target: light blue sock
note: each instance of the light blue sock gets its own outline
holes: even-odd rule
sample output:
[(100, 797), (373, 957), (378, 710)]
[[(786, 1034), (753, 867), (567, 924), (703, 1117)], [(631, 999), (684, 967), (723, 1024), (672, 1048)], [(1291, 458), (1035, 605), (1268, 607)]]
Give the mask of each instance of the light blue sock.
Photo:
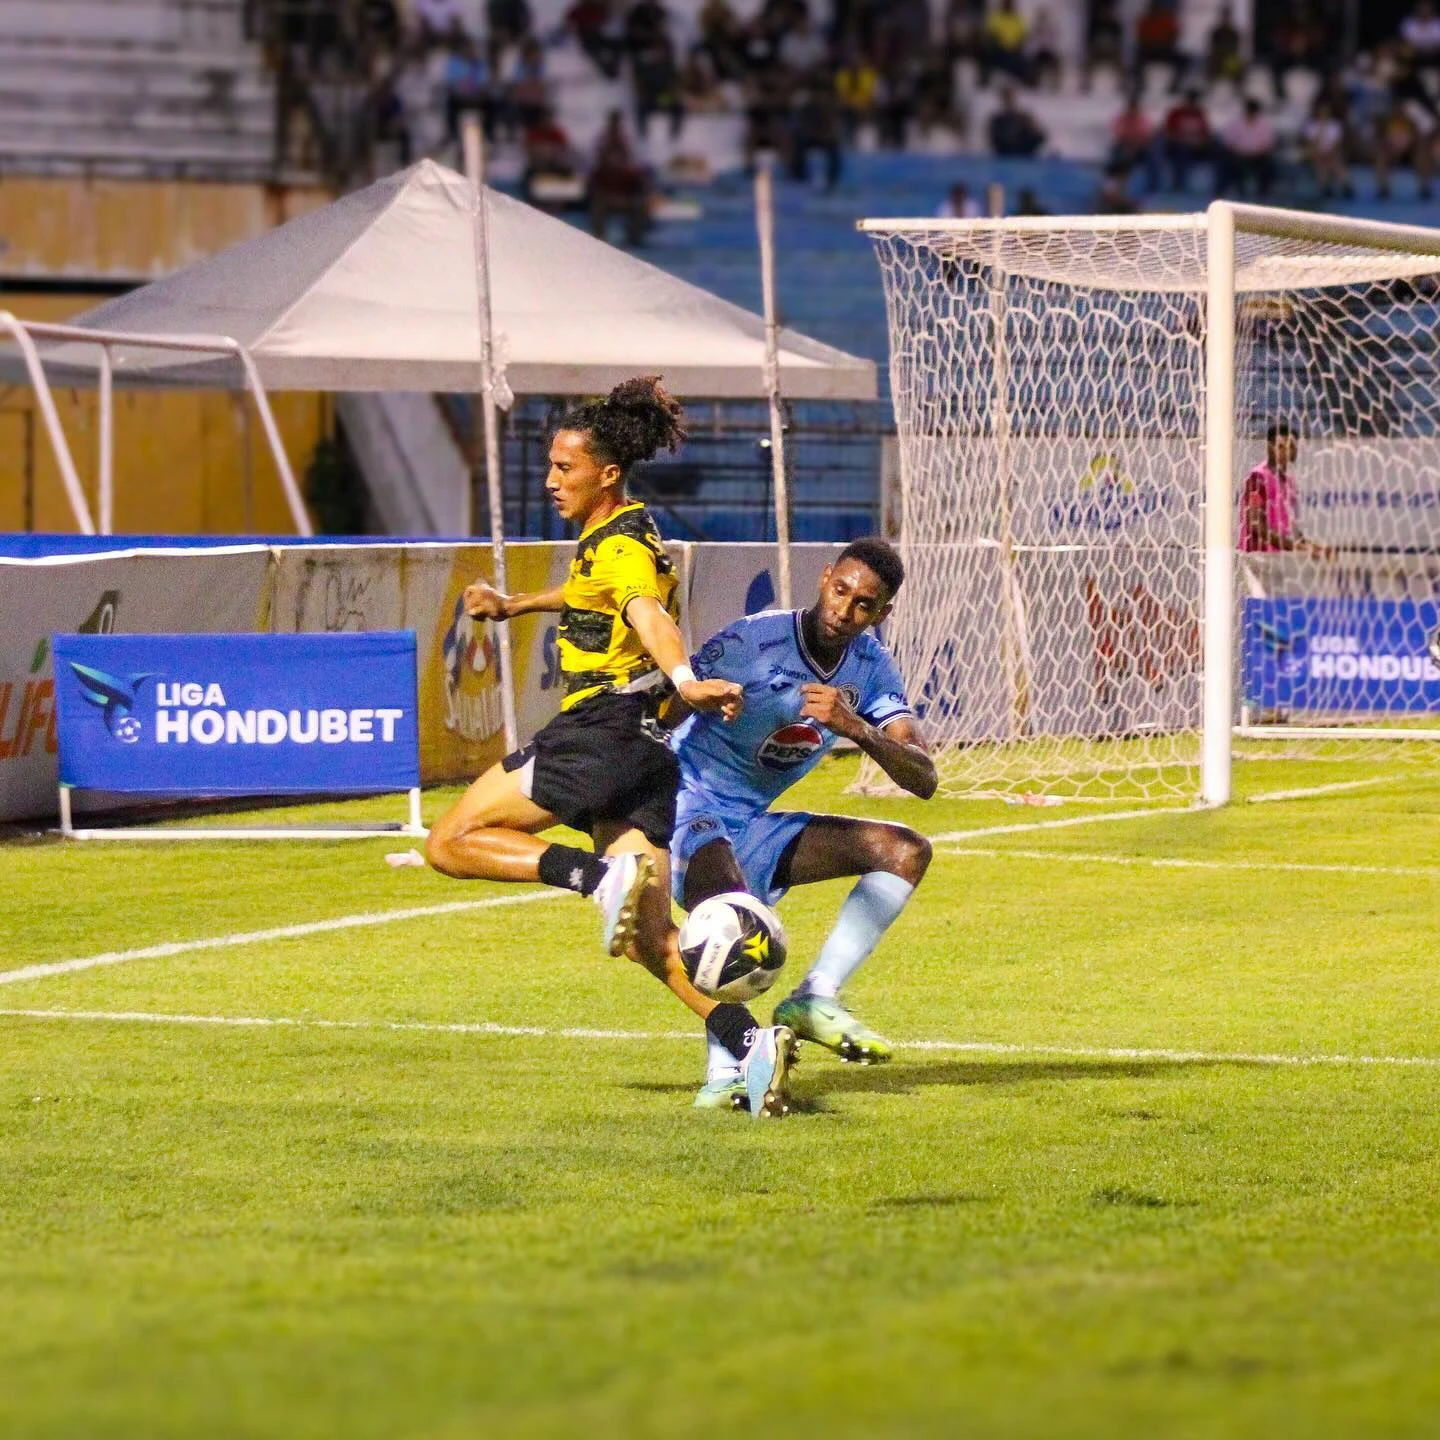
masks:
[(740, 1073), (740, 1063), (722, 1043), (707, 1031), (708, 1050), (707, 1055), (707, 1084), (717, 1080), (737, 1077)]
[(874, 949), (885, 932), (901, 912), (916, 887), (890, 872), (876, 871), (861, 876), (842, 906), (836, 922), (800, 988), (802, 992), (822, 998), (835, 998), (853, 973)]

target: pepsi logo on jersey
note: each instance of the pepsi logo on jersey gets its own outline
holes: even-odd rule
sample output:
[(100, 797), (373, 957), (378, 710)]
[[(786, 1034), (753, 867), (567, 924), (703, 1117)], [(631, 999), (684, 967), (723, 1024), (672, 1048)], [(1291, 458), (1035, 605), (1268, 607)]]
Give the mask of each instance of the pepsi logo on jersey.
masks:
[(805, 721), (799, 721), (781, 727), (768, 735), (755, 752), (759, 764), (770, 770), (783, 770), (801, 764), (825, 746), (825, 737), (817, 726)]

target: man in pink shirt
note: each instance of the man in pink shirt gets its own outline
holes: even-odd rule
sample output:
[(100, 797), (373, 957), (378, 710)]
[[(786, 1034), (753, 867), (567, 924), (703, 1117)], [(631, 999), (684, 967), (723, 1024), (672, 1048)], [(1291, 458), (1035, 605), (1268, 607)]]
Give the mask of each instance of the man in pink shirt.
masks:
[(1273, 423), (1266, 432), (1267, 456), (1265, 463), (1257, 466), (1247, 476), (1242, 489), (1238, 548), (1244, 553), (1298, 552), (1321, 558), (1330, 558), (1335, 553), (1331, 548), (1311, 542), (1301, 535), (1298, 525), (1298, 507), (1295, 482), (1289, 470), (1298, 453), (1298, 441), (1287, 421)]

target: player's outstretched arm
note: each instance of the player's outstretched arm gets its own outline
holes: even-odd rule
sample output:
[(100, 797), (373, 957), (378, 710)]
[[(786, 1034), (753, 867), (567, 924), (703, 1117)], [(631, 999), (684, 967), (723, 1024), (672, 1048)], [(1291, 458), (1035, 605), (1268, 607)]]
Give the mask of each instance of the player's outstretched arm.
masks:
[(838, 688), (817, 683), (803, 685), (800, 690), (806, 699), (800, 717), (813, 719), (838, 734), (853, 741), (882, 768), (897, 785), (920, 798), (930, 799), (938, 787), (938, 778), (933, 761), (914, 721), (907, 716), (898, 717), (881, 731), (850, 708)]
[(625, 611), (626, 622), (635, 630), (646, 650), (667, 676), (675, 677), (678, 669), (676, 691), (690, 709), (698, 711), (719, 712), (727, 722), (733, 720), (742, 712), (744, 700), (742, 687), (731, 680), (697, 680), (690, 671), (689, 658), (679, 628), (658, 600), (648, 596), (640, 596), (630, 600)]
[(466, 588), (463, 598), (465, 611), (474, 618), (504, 620), (528, 613), (547, 612), (558, 612), (563, 609), (563, 585), (545, 591), (506, 595), (501, 593), (487, 582), (477, 581)]

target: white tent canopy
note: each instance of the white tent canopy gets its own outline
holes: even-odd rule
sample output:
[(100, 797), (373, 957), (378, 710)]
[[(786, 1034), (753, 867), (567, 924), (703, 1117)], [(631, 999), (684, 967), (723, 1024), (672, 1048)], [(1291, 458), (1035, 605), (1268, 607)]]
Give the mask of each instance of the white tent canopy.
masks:
[[(481, 384), (474, 187), (463, 176), (427, 160), (329, 205), (87, 312), (72, 323), (81, 328), (139, 335), (227, 336), (249, 351), (262, 383), (270, 390), (477, 392)], [(707, 398), (765, 398), (763, 319), (515, 200), (487, 189), (490, 280), (499, 389), (531, 394), (595, 394), (636, 373), (661, 373), (676, 394)], [(780, 388), (789, 399), (875, 399), (875, 364), (782, 329), (779, 342)], [(237, 358), (119, 346), (112, 349), (115, 383), (129, 386), (243, 388), (245, 380)], [(56, 384), (94, 384), (100, 362), (97, 346), (57, 343), (40, 351), (49, 377)], [(0, 378), (20, 379), (24, 367), (6, 346)]]

